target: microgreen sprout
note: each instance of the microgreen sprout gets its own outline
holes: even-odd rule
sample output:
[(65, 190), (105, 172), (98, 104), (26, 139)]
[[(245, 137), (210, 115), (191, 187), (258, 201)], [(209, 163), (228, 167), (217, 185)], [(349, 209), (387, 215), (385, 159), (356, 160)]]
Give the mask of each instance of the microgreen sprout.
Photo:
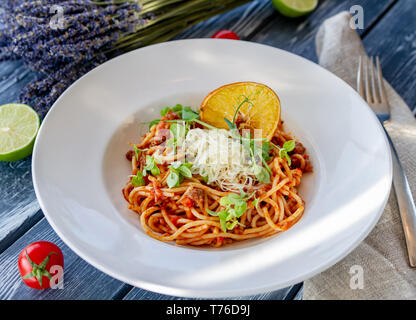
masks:
[(137, 162), (139, 159), (140, 152), (146, 151), (149, 149), (141, 149), (139, 148), (135, 145), (133, 145), (134, 152)]
[(189, 130), (185, 125), (180, 124), (176, 122), (177, 123), (172, 123), (170, 126), (170, 130), (172, 138), (167, 141), (165, 145), (170, 146), (176, 148), (177, 146), (181, 146), (182, 144), (185, 139), (186, 135)]
[(171, 188), (177, 187), (181, 184), (185, 177), (189, 178), (193, 177), (190, 169), (192, 165), (191, 163), (183, 163), (180, 161), (176, 161), (171, 163), (169, 167), (170, 173), (168, 176), (166, 181), (170, 189)]
[(134, 187), (142, 186), (145, 185), (145, 182), (143, 178), (143, 173), (139, 171), (138, 171), (136, 175), (132, 177), (131, 183), (132, 183)]
[(146, 158), (146, 164), (143, 169), (143, 176), (146, 176), (148, 170), (153, 175), (158, 175), (160, 174), (160, 170), (156, 164), (157, 159), (156, 161), (152, 156), (147, 155)]
[(226, 209), (216, 212), (212, 211), (208, 209), (206, 210), (210, 215), (219, 217), (222, 231), (227, 232), (227, 230), (233, 230), (236, 225), (245, 226), (238, 221), (238, 220), (245, 212), (247, 209), (247, 200), (254, 196), (255, 192), (250, 195), (240, 190), (240, 194), (231, 193), (227, 196), (220, 198), (220, 205)]
[[(270, 168), (267, 163), (267, 161), (270, 161), (269, 151), (270, 147), (268, 142), (264, 142), (260, 145), (251, 139), (251, 134), (244, 140), (242, 140), (242, 144), (244, 148), (248, 151), (251, 157), (253, 165), (251, 169), (253, 174), (255, 175), (257, 180), (264, 183), (270, 183), (270, 175), (272, 175), (272, 172)], [(259, 163), (263, 164), (264, 166), (260, 165)]]
[(180, 116), (181, 118), (183, 106), (181, 104), (177, 104), (177, 105), (171, 108), (170, 107), (166, 107), (162, 109), (160, 113), (162, 117), (164, 116), (170, 111), (177, 113), (179, 117)]
[(285, 159), (287, 160), (289, 167), (291, 164), (291, 159), (288, 153), (294, 150), (295, 146), (296, 145), (295, 140), (287, 140), (283, 145), (281, 149), (278, 145), (272, 144), (271, 144), (272, 146), (279, 150), (279, 154), (280, 158)]
[(173, 120), (166, 120), (156, 119), (150, 122), (149, 123), (149, 129), (154, 125), (162, 121), (165, 122), (174, 122), (185, 121), (186, 123), (187, 129), (189, 129), (189, 124), (194, 120), (199, 118), (199, 114), (196, 112), (192, 110), (190, 106), (185, 106), (185, 107), (180, 104), (178, 104), (173, 107), (166, 107), (161, 110), (160, 115), (163, 117), (170, 111), (175, 113), (180, 117), (183, 119)]
[(149, 123), (149, 129), (154, 125), (158, 124), (160, 121), (160, 119), (156, 119), (150, 122)]
[(253, 105), (253, 104), (247, 96), (242, 95), (244, 98), (242, 102), (238, 105), (234, 113), (233, 117), (232, 122), (226, 118), (224, 116), (224, 120), (232, 133), (232, 137), (233, 135), (235, 138), (239, 137), (238, 128), (236, 123), (236, 119), (240, 108), (241, 108), (244, 103), (249, 103), (247, 104)]

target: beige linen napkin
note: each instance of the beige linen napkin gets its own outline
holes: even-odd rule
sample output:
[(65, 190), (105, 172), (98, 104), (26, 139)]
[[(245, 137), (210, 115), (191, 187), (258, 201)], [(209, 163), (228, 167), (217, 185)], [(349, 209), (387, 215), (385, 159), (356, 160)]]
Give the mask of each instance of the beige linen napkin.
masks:
[[(409, 268), (406, 246), (394, 190), (392, 189), (388, 203), (377, 225), (366, 239), (351, 253), (345, 258), (329, 269), (305, 282), (304, 299), (416, 299), (416, 269)], [(316, 38), (316, 50), (320, 64), (347, 82), (355, 89), (358, 55), (364, 55), (365, 51), (360, 38), (355, 30), (351, 28), (349, 23), (351, 17), (348, 12), (342, 12), (324, 21), (318, 32)], [(416, 195), (416, 121), (407, 105), (386, 81), (386, 87), (391, 108), (391, 120), (386, 126), (398, 152), (402, 164), (406, 172), (413, 195)], [(356, 278), (351, 278), (358, 275), (357, 271), (361, 266), (363, 273), (363, 289), (357, 288)], [(351, 289), (350, 284), (351, 280), (353, 284)]]

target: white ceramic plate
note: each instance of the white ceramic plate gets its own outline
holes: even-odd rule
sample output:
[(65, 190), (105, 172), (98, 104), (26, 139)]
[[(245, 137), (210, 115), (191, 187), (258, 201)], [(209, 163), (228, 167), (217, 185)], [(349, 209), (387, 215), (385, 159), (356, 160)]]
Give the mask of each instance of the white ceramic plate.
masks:
[[(41, 127), (33, 152), (33, 179), (38, 200), (50, 224), (69, 247), (95, 267), (120, 280), (145, 289), (171, 295), (194, 297), (220, 297), (249, 295), (277, 289), (302, 281), (326, 269), (346, 255), (364, 239), (376, 223), (386, 203), (392, 180), (391, 160), (386, 138), (374, 114), (354, 90), (341, 80), (317, 65), (293, 54), (267, 46), (241, 41), (202, 39), (169, 42), (140, 49), (111, 60), (90, 72), (70, 87), (52, 107)], [(276, 91), (282, 102), (282, 115), (287, 129), (303, 142), (311, 156), (315, 171), (303, 178), (301, 193), (306, 201), (305, 214), (297, 224), (287, 231), (271, 238), (232, 245), (222, 249), (195, 249), (159, 242), (147, 236), (139, 225), (137, 216), (127, 210), (121, 192), (131, 168), (125, 157), (129, 142), (139, 142), (139, 121), (147, 121), (158, 117), (161, 107), (178, 103), (197, 107), (209, 92), (222, 85), (239, 81), (253, 81), (266, 84)]]

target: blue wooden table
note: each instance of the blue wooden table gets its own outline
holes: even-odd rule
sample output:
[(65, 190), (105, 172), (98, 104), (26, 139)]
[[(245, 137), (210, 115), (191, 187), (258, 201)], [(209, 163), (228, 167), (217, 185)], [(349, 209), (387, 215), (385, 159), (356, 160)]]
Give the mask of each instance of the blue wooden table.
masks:
[[(91, 266), (68, 248), (56, 234), (45, 219), (36, 199), (31, 178), (31, 159), (29, 158), (13, 163), (0, 162), (0, 299), (176, 299), (136, 288), (112, 278)], [(352, 5), (359, 4), (364, 8), (364, 29), (359, 30), (369, 55), (380, 55), (384, 76), (415, 112), (416, 102), (416, 0), (320, 0), (318, 8), (309, 16), (296, 19), (288, 19), (277, 13), (268, 0), (257, 0), (200, 24), (182, 33), (178, 38), (196, 38), (209, 37), (217, 31), (223, 29), (230, 29), (238, 33), (241, 39), (257, 42), (284, 49), (300, 55), (316, 62), (314, 43), (315, 33), (323, 20), (343, 10), (349, 10)], [(65, 258), (65, 286), (63, 290), (48, 290), (38, 291), (26, 287), (20, 279), (17, 267), (17, 256), (27, 244), (40, 240), (50, 241), (61, 247)], [(0, 104), (16, 102), (20, 91), (35, 75), (24, 67), (21, 62), (0, 62)], [(302, 284), (251, 298), (262, 299), (300, 299)]]

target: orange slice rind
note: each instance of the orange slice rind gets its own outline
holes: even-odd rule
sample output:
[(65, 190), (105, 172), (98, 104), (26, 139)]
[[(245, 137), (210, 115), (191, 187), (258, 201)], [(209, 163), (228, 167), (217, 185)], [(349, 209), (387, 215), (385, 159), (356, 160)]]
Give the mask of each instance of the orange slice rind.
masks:
[(276, 93), (269, 87), (259, 83), (253, 82), (239, 82), (228, 84), (218, 88), (207, 95), (203, 101), (200, 108), (200, 120), (218, 128), (225, 129), (229, 128), (224, 118), (232, 122), (236, 111), (238, 107), (239, 117), (243, 119), (245, 125), (252, 129), (261, 130), (261, 136), (270, 141), (277, 127), (280, 117), (280, 101)]

